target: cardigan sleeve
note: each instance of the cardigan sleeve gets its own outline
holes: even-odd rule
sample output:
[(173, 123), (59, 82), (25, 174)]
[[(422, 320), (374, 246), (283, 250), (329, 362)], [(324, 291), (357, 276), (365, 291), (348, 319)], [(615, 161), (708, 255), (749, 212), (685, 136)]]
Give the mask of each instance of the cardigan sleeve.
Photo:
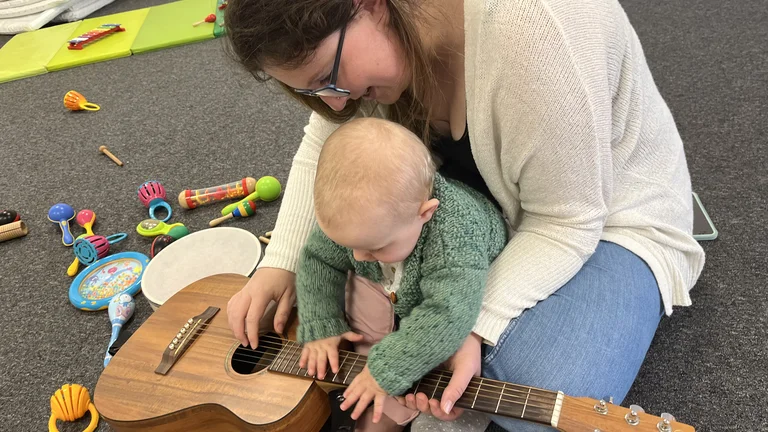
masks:
[[(476, 47), (475, 67), (470, 71), (475, 116), (478, 123), (471, 129), (487, 128), (492, 138), (476, 151), (497, 152), (494, 156), (502, 168), (501, 179), (485, 179), (518, 194), (520, 209), (504, 209), (519, 215), (514, 235), (490, 269), (482, 310), (473, 331), (495, 345), (512, 316), (516, 316), (552, 294), (573, 277), (596, 249), (607, 217), (612, 188), (611, 125), (611, 100), (606, 78), (603, 88), (591, 86), (585, 77), (595, 78), (606, 66), (599, 52), (591, 57), (582, 52), (578, 55), (572, 50), (573, 33), (568, 36), (545, 0), (525, 0), (518, 2), (490, 1), (497, 8), (491, 22), (484, 22), (481, 37), (484, 48)], [(580, 34), (578, 43), (600, 45), (595, 33), (586, 28)]]

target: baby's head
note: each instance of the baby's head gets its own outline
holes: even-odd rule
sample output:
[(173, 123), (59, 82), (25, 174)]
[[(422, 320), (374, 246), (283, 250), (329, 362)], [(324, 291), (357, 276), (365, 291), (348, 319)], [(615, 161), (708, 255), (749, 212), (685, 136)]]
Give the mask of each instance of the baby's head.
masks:
[(315, 212), (319, 226), (330, 239), (343, 246), (353, 249), (355, 258), (359, 261), (399, 262), (405, 259), (412, 251), (420, 235), (423, 224), (430, 220), (439, 203), (437, 199), (431, 198), (435, 171), (435, 165), (426, 146), (412, 133), (398, 124), (380, 119), (366, 118), (351, 121), (340, 126), (326, 141), (319, 158), (314, 190)]

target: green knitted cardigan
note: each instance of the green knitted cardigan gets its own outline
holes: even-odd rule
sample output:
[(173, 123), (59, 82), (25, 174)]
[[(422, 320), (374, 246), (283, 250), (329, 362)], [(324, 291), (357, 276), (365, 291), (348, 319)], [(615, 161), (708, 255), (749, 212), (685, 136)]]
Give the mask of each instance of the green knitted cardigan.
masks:
[[(379, 385), (391, 395), (400, 395), (414, 383), (457, 351), (471, 331), (479, 314), (489, 265), (504, 248), (507, 238), (505, 223), (501, 214), (488, 199), (464, 184), (444, 178), (436, 174), (433, 196), (441, 202), (431, 220), (425, 224), (415, 248), (404, 262), (404, 271), (394, 307), (395, 313), (401, 318), (398, 329), (385, 337), (371, 349), (368, 359), (369, 370)], [(350, 330), (345, 318), (345, 288), (349, 270), (374, 282), (382, 282), (382, 273), (379, 262), (359, 262), (354, 260), (352, 251), (333, 242), (315, 225), (301, 253), (296, 280), (299, 323), (297, 338), (302, 343), (339, 335)]]

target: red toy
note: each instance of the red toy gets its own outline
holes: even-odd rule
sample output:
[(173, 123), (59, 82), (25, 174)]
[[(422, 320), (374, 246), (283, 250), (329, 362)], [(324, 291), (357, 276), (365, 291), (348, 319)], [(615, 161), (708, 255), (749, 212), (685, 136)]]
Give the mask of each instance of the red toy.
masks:
[(97, 28), (68, 41), (69, 43), (68, 49), (73, 50), (82, 50), (85, 45), (91, 43), (111, 34), (126, 31), (118, 24), (103, 24)]

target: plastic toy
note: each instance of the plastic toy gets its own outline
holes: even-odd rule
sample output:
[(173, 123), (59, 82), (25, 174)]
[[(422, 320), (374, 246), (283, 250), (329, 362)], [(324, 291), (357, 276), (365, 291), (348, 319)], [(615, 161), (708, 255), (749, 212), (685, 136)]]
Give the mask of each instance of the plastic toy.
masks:
[(159, 235), (153, 240), (150, 249), (150, 258), (154, 258), (158, 254), (166, 247), (176, 240), (176, 239), (168, 235)]
[(153, 237), (164, 234), (169, 235), (175, 239), (178, 239), (190, 233), (189, 231), (182, 223), (166, 224), (165, 222), (154, 219), (146, 219), (137, 226), (136, 231), (141, 235), (145, 237)]
[(80, 262), (85, 265), (90, 265), (100, 259), (105, 257), (109, 253), (110, 245), (124, 240), (128, 235), (124, 233), (118, 233), (106, 237), (99, 235), (88, 236), (75, 241), (73, 249), (75, 255)]
[(149, 214), (152, 219), (158, 219), (155, 215), (155, 211), (159, 206), (165, 209), (167, 213), (166, 217), (162, 221), (164, 222), (170, 219), (172, 214), (172, 210), (169, 204), (165, 200), (166, 196), (166, 192), (163, 186), (158, 181), (147, 181), (138, 188), (138, 197), (139, 199), (145, 207), (149, 208)]
[(213, 220), (209, 222), (209, 227), (214, 227), (225, 221), (234, 217), (238, 217), (239, 218), (251, 216), (256, 213), (256, 206), (255, 201), (247, 201), (244, 203), (239, 203), (234, 210), (230, 213), (226, 215), (219, 218)]
[(216, 20), (216, 15), (214, 14), (210, 14), (203, 20), (199, 21), (192, 24), (193, 27), (197, 27), (199, 25), (203, 23), (214, 23)]
[(96, 111), (100, 110), (100, 106), (96, 104), (88, 102), (84, 96), (77, 91), (71, 90), (65, 94), (64, 99), (64, 106), (69, 109), (73, 111), (87, 110), (88, 111)]
[(135, 252), (122, 252), (102, 258), (81, 272), (73, 281), (70, 286), (69, 293), (70, 302), (76, 307), (85, 311), (96, 311), (106, 309), (110, 300), (117, 295), (124, 293), (134, 296), (141, 288), (141, 281), (144, 270), (149, 262), (149, 258), (143, 254)]
[(123, 162), (115, 156), (108, 150), (106, 146), (103, 145), (99, 147), (99, 151), (103, 153), (109, 157), (113, 162), (119, 166), (123, 166)]
[(130, 319), (134, 312), (135, 308), (135, 302), (132, 296), (124, 293), (114, 297), (109, 301), (108, 308), (108, 313), (111, 324), (112, 324), (111, 335), (105, 356), (103, 364), (105, 368), (111, 360), (112, 356), (108, 351), (117, 339), (123, 325)]
[(58, 224), (62, 232), (62, 243), (66, 246), (72, 246), (74, 239), (71, 233), (69, 225), (69, 221), (75, 217), (75, 213), (73, 208), (67, 204), (63, 203), (57, 203), (50, 208), (48, 214), (48, 218), (50, 221)]
[(239, 181), (213, 187), (193, 190), (188, 189), (181, 192), (178, 196), (178, 201), (180, 206), (186, 209), (193, 209), (197, 207), (225, 200), (244, 197), (255, 191), (256, 181), (253, 177), (246, 177)]
[(91, 414), (91, 419), (89, 424), (84, 430), (84, 432), (91, 432), (96, 429), (99, 419), (99, 414), (94, 405), (91, 401), (89, 392), (86, 388), (78, 384), (66, 384), (59, 388), (50, 399), (51, 413), (48, 424), (48, 428), (49, 432), (59, 432), (56, 424), (57, 420), (72, 422), (82, 418), (89, 410)]
[(24, 236), (28, 234), (28, 229), (26, 225), (23, 221), (20, 220), (18, 221), (3, 225), (0, 225), (0, 242), (2, 242)]
[[(92, 210), (85, 209), (78, 212), (75, 218), (77, 224), (86, 230), (86, 233), (79, 235), (75, 241), (82, 238), (95, 235), (92, 229), (92, 227), (96, 219), (96, 215)], [(71, 277), (75, 275), (79, 268), (80, 261), (76, 256), (72, 263), (67, 270), (67, 275)]]
[(221, 211), (222, 216), (232, 213), (239, 205), (248, 201), (254, 201), (260, 199), (266, 202), (274, 201), (280, 196), (281, 190), (281, 184), (277, 179), (271, 176), (263, 176), (256, 182), (255, 191), (239, 202), (228, 205)]
[(118, 24), (102, 24), (102, 25), (69, 41), (68, 49), (73, 50), (82, 50), (85, 45), (94, 42), (114, 33), (126, 31)]
[(5, 210), (0, 213), (0, 226), (14, 222), (20, 221), (20, 215), (16, 211), (10, 210)]

